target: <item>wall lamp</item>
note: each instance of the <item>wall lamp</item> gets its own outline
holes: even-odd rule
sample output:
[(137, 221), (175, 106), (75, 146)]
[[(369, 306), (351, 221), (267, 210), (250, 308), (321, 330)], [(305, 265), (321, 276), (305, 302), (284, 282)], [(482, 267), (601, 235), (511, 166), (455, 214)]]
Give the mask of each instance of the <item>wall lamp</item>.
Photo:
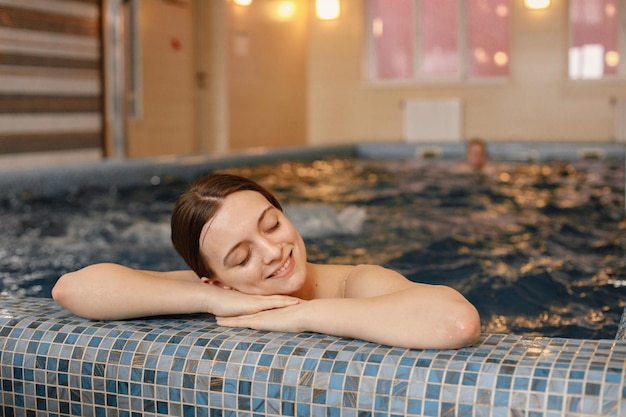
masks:
[(341, 8), (340, 4), (340, 0), (316, 0), (315, 4), (316, 12), (317, 17), (322, 20), (330, 20), (337, 19), (340, 15)]
[(524, 4), (527, 9), (536, 10), (549, 8), (551, 1), (549, 0), (524, 0)]

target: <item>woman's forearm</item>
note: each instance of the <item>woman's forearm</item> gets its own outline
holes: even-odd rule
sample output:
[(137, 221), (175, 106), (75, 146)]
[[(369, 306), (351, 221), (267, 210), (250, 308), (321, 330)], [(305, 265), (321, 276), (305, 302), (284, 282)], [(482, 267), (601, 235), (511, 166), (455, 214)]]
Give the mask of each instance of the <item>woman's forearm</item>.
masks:
[(194, 274), (190, 271), (156, 272), (135, 270), (124, 266), (113, 264), (97, 264), (64, 275), (58, 280), (52, 292), (54, 300), (68, 310), (85, 318), (106, 320), (115, 319), (122, 319), (155, 315), (207, 312), (207, 301), (206, 292), (211, 290), (208, 285), (203, 285), (198, 278), (193, 279)]
[(313, 300), (303, 305), (302, 318), (305, 330), (334, 335), (361, 339), (383, 344), (412, 348), (433, 348), (437, 349), (458, 348), (473, 344), (480, 337), (480, 320), (476, 309), (459, 294), (450, 288), (432, 286), (425, 294), (423, 289), (413, 288), (389, 294), (369, 298), (323, 299)]
[(261, 295), (249, 295), (210, 284), (207, 280), (199, 279), (195, 273), (188, 271), (157, 272), (137, 270), (115, 264), (96, 264), (62, 276), (58, 281), (52, 291), (53, 298), (63, 307), (77, 315), (90, 319), (103, 320), (125, 319), (170, 314), (209, 313), (225, 317), (252, 314), (266, 310), (278, 309), (300, 303), (298, 298), (280, 295), (265, 296)]
[(476, 309), (456, 291), (447, 287), (425, 286), (415, 287), (379, 296), (356, 298), (331, 298), (315, 299), (282, 309), (269, 310), (255, 314), (226, 317), (218, 317), (218, 324), (233, 327), (247, 327), (260, 330), (294, 332), (309, 331), (343, 337), (355, 338), (388, 345), (420, 349), (452, 349), (472, 345), (480, 336), (480, 320)]

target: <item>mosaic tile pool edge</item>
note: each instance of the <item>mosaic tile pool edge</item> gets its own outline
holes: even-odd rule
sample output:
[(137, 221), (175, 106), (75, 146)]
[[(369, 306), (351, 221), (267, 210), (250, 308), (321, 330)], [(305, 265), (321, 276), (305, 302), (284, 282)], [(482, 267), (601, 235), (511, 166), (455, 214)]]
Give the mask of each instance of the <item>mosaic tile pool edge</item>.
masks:
[(626, 341), (626, 306), (621, 316), (620, 322), (618, 326), (618, 330), (616, 334), (615, 339), (618, 340)]
[(87, 321), (66, 312), (49, 299), (0, 297), (0, 367), (2, 416), (182, 416), (187, 417), (245, 415), (254, 416), (295, 415), (326, 416), (440, 416), (626, 416), (626, 342), (618, 340), (591, 340), (525, 337), (485, 333), (477, 346), (456, 350), (410, 350), (310, 333), (290, 334), (217, 327), (211, 315), (204, 315), (110, 322)]

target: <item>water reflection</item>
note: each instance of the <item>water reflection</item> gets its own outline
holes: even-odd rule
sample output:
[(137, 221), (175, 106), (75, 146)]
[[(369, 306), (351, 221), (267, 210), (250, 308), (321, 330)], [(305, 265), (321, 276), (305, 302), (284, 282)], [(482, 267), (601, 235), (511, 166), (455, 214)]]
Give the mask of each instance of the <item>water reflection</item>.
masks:
[[(296, 207), (311, 261), (339, 263), (379, 263), (397, 269), (416, 281), (450, 285), (462, 291), (480, 310), (485, 331), (534, 335), (613, 339), (626, 298), (626, 220), (624, 214), (624, 170), (623, 161), (595, 161), (536, 163), (490, 163), (489, 173), (461, 173), (448, 161), (379, 161), (332, 159), (310, 163), (282, 163), (228, 170), (254, 179), (275, 191), (286, 207)], [(41, 200), (27, 195), (5, 196), (0, 201), (0, 282), (3, 293), (48, 296), (52, 284), (60, 274), (94, 262), (111, 261), (141, 268), (162, 270), (186, 267), (171, 247), (169, 236), (169, 216), (175, 199), (189, 183), (164, 176), (147, 188), (104, 187), (73, 191)]]

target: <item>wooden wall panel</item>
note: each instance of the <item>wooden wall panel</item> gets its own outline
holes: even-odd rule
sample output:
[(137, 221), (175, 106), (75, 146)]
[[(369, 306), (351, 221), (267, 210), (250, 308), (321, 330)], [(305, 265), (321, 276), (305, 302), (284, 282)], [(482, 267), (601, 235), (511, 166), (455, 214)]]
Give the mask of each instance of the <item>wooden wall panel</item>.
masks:
[(100, 42), (101, 24), (101, 5), (99, 0), (0, 0), (0, 154), (94, 148), (101, 148), (103, 139), (103, 119), (102, 55)]

